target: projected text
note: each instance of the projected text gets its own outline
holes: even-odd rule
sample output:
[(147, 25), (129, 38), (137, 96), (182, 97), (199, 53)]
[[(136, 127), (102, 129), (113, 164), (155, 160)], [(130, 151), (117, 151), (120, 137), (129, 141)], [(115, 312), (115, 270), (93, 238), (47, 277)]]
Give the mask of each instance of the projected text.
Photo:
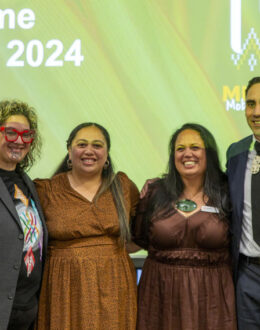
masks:
[[(22, 67), (26, 66), (37, 67), (41, 66), (50, 67), (62, 67), (66, 61), (74, 64), (74, 66), (80, 66), (84, 58), (81, 52), (81, 40), (79, 39), (74, 40), (70, 46), (65, 48), (62, 41), (58, 39), (51, 39), (44, 43), (41, 40), (33, 39), (26, 43), (21, 40), (15, 39), (9, 41), (6, 47), (12, 51), (6, 62), (6, 67)], [(28, 30), (34, 27), (36, 20), (35, 12), (28, 8), (22, 9), (16, 14), (13, 9), (7, 8), (9, 9), (0, 9), (0, 30), (7, 29), (14, 29), (19, 28)]]

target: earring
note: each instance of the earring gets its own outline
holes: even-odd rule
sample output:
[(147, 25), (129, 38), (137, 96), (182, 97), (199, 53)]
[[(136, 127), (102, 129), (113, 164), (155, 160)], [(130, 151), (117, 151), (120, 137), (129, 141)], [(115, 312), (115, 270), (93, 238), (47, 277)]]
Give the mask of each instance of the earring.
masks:
[(108, 159), (107, 159), (104, 165), (104, 166), (105, 171), (108, 167), (110, 163)]
[(67, 161), (67, 165), (68, 169), (71, 169), (72, 167), (72, 162), (69, 158)]

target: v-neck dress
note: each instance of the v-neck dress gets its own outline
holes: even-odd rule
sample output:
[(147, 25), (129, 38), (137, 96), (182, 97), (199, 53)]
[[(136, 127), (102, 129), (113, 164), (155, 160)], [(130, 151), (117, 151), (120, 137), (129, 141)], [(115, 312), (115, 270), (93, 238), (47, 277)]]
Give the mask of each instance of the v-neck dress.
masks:
[(148, 256), (144, 265), (139, 285), (138, 298), (138, 311), (137, 330), (236, 330), (236, 323), (234, 289), (231, 271), (231, 263), (229, 251), (228, 223), (219, 219), (218, 213), (213, 213), (214, 209), (210, 207), (198, 211), (186, 217), (172, 207), (169, 213), (162, 216), (162, 212), (151, 219), (149, 227), (147, 227), (147, 206), (148, 201), (146, 197), (139, 205), (136, 218), (133, 223), (133, 240), (148, 251)]
[[(37, 324), (37, 329), (45, 330), (50, 329), (74, 330), (87, 329), (103, 329), (120, 330), (125, 329), (134, 330), (136, 326), (137, 299), (136, 294), (136, 279), (134, 267), (125, 249), (119, 245), (119, 222), (111, 191), (107, 190), (102, 194), (96, 203), (89, 201), (71, 187), (66, 173), (62, 173), (51, 179), (35, 180), (36, 186), (45, 216), (49, 234), (49, 244), (48, 255), (45, 266), (39, 304), (39, 310)], [(118, 175), (122, 186), (127, 214), (129, 218), (134, 215), (136, 203), (138, 202), (139, 194), (135, 184), (123, 173), (119, 171)]]

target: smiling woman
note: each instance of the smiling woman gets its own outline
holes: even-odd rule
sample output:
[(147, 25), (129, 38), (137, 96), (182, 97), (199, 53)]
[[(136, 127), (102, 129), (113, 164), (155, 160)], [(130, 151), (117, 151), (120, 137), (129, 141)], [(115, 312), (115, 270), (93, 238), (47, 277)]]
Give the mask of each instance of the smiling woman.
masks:
[[(107, 161), (108, 154), (107, 145), (105, 138), (100, 129), (95, 126), (89, 126), (81, 129), (76, 135), (71, 144), (68, 148), (69, 156), (69, 162), (73, 165), (72, 170), (69, 176), (71, 183), (74, 182), (74, 186), (76, 185), (75, 180), (79, 180), (82, 181), (81, 178), (77, 178), (78, 175), (82, 176), (88, 176), (89, 179), (95, 177), (100, 179), (97, 182), (99, 186), (102, 175), (102, 171)], [(95, 195), (89, 197), (91, 201)]]
[(202, 180), (206, 169), (206, 159), (205, 146), (203, 141), (199, 133), (194, 130), (188, 129), (183, 131), (178, 135), (175, 146), (175, 165), (177, 170), (182, 177), (184, 181), (186, 176), (188, 178), (195, 175), (198, 179), (200, 175)]
[[(32, 141), (31, 139), (29, 143), (25, 143), (23, 139), (23, 133), (30, 131), (30, 126), (29, 122), (25, 116), (21, 115), (13, 115), (8, 118), (3, 126), (1, 126), (0, 147), (1, 151), (0, 156), (0, 167), (4, 169), (10, 170), (14, 170), (18, 162), (22, 161), (29, 151), (30, 149), (30, 144)], [(15, 134), (15, 137), (11, 137)]]
[[(30, 107), (25, 103), (17, 101), (2, 101), (0, 108), (1, 109), (0, 116), (0, 123), (1, 127), (10, 126), (10, 122), (18, 120), (23, 127), (30, 128), (30, 131), (33, 131), (33, 140), (29, 143), (30, 147), (24, 157), (17, 165), (17, 169), (24, 170), (29, 170), (34, 163), (37, 158), (39, 157), (42, 143), (41, 142), (41, 138), (38, 129), (37, 117), (34, 109)], [(5, 140), (8, 140), (7, 132), (6, 129), (1, 129), (1, 133), (5, 135)], [(11, 142), (16, 142), (14, 141), (8, 141)]]
[(76, 127), (71, 133), (67, 142), (68, 153), (55, 175), (51, 180), (36, 180), (35, 182), (46, 217), (50, 237), (49, 256), (45, 269), (40, 300), (39, 314), (37, 323), (38, 329), (70, 329), (72, 324), (74, 329), (117, 329), (136, 330), (136, 286), (135, 269), (126, 251), (126, 243), (130, 241), (129, 220), (134, 214), (139, 195), (138, 191), (134, 183), (122, 172), (114, 174), (110, 153), (110, 137), (105, 128), (95, 123), (85, 123)]
[(137, 214), (133, 221), (132, 228), (133, 241), (148, 251), (148, 256), (145, 262), (139, 286), (137, 330), (210, 330), (236, 330), (236, 322), (234, 296), (229, 249), (229, 205), (226, 176), (220, 169), (216, 143), (211, 133), (203, 126), (196, 124), (185, 124), (173, 134), (169, 145), (170, 153), (167, 173), (160, 179), (149, 185), (148, 191), (138, 206)]
[(0, 106), (0, 223), (0, 259), (1, 263), (0, 270), (0, 329), (28, 329), (32, 327), (37, 314), (38, 300), (40, 286), (47, 245), (47, 233), (42, 212), (37, 194), (33, 183), (24, 171), (32, 165), (40, 148), (39, 137), (37, 126), (37, 118), (33, 108), (29, 107), (28, 104), (18, 101), (1, 101)]

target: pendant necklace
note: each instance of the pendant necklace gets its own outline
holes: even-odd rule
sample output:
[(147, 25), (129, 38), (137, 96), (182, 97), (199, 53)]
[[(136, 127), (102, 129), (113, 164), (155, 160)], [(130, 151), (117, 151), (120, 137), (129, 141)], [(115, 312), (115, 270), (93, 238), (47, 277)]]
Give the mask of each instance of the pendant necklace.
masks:
[[(177, 209), (184, 212), (190, 212), (194, 211), (197, 207), (197, 203), (194, 201), (190, 199), (185, 198), (185, 196), (184, 195), (184, 199), (182, 199), (176, 202), (176, 204), (175, 204)], [(200, 193), (201, 193), (201, 190), (195, 194), (192, 198), (195, 199), (196, 196)]]
[(184, 200), (180, 200), (176, 202), (176, 208), (181, 211), (186, 212), (190, 212), (194, 211), (197, 207), (197, 206), (196, 202), (193, 201), (189, 199), (182, 199)]

